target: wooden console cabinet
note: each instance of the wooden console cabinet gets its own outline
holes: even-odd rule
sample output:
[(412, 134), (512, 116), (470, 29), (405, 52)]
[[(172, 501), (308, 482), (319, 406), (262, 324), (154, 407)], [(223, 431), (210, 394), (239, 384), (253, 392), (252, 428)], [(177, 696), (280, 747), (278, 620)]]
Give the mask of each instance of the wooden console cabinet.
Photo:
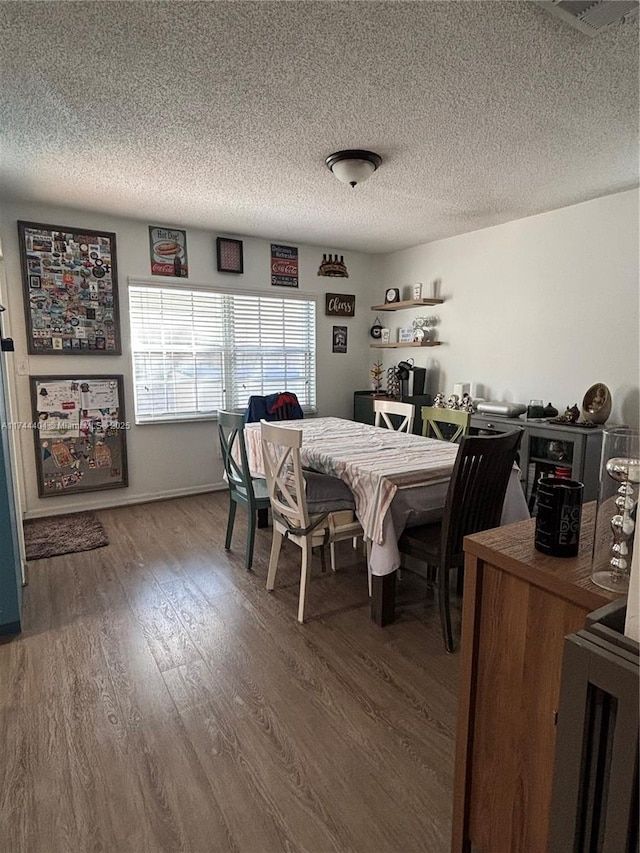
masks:
[(457, 734), (452, 843), (452, 853), (548, 853), (549, 818), (554, 766), (556, 724), (565, 636), (584, 627), (587, 615), (617, 597), (590, 583), (590, 565), (595, 503), (584, 506), (580, 550), (576, 558), (563, 559), (546, 556), (534, 550), (534, 519), (470, 536), (465, 539), (465, 578), (461, 654), (461, 676)]

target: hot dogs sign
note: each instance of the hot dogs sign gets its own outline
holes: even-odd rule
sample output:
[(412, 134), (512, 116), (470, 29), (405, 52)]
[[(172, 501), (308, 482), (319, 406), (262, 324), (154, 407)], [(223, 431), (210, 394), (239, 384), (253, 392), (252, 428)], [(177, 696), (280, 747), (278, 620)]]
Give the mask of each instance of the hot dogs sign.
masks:
[(151, 273), (156, 275), (188, 278), (188, 266), (186, 232), (183, 230), (149, 226), (150, 251)]

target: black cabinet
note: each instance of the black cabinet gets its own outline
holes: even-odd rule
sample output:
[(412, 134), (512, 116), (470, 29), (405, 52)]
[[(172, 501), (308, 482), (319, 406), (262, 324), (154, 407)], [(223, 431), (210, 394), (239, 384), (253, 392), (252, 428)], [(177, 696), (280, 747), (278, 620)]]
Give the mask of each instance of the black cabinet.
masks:
[[(354, 400), (353, 421), (374, 425), (375, 415), (373, 405), (375, 399), (391, 399), (384, 395), (377, 395), (370, 391), (356, 391), (354, 394)], [(416, 408), (413, 431), (414, 434), (421, 435), (422, 429), (421, 406), (432, 406), (432, 399), (431, 395), (426, 394), (422, 395), (406, 396), (397, 399), (402, 402), (413, 404)], [(392, 423), (395, 416), (391, 416)]]

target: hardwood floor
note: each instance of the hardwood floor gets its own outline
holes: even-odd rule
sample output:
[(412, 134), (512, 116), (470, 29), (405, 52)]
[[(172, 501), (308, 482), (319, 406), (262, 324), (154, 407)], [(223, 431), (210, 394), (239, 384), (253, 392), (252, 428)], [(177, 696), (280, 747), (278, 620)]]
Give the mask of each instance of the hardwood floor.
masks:
[(4, 853), (414, 853), (443, 853), (449, 849), (458, 657), (445, 654), (436, 605), (406, 573), (398, 588), (399, 621), (381, 630), (370, 620), (365, 564), (347, 541), (338, 545), (339, 572), (322, 574), (316, 558), (304, 626), (296, 622), (300, 550), (285, 542), (274, 594), (265, 591), (271, 530), (257, 530), (253, 572), (243, 568), (247, 515), (238, 510), (232, 552), (222, 549), (228, 508), (225, 492), (99, 512), (111, 540), (103, 549), (30, 563), (29, 585), (25, 590), (23, 634), (0, 645), (0, 847)]

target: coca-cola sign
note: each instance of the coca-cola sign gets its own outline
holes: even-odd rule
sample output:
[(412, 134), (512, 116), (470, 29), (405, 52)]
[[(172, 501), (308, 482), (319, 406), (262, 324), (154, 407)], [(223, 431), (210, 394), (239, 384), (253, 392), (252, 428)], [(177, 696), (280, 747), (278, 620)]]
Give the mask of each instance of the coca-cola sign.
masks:
[(328, 316), (333, 316), (350, 317), (354, 316), (355, 310), (355, 295), (351, 295), (331, 293), (325, 294), (325, 314)]
[(298, 249), (295, 247), (271, 244), (271, 284), (277, 286), (298, 287)]

